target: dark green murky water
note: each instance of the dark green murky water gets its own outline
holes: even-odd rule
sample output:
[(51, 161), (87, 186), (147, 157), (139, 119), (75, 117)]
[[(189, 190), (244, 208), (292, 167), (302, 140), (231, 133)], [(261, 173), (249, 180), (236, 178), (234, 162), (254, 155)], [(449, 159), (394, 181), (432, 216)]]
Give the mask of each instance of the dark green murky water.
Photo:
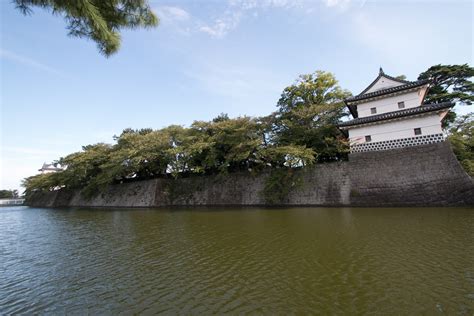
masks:
[(291, 313), (356, 314), (451, 314), (472, 315), (474, 311), (474, 209), (399, 208), (395, 209), (334, 208), (254, 209), (135, 210), (45, 209), (13, 207), (0, 209), (0, 314), (130, 314), (137, 313), (196, 314), (225, 313), (286, 314)]

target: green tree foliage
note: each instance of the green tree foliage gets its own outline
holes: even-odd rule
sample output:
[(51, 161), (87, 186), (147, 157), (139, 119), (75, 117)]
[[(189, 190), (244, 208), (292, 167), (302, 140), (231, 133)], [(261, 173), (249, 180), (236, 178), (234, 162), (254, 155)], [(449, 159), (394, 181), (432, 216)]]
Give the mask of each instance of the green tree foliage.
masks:
[[(38, 190), (48, 191), (60, 189), (82, 189), (85, 194), (92, 195), (97, 193), (109, 184), (161, 177), (189, 177), (195, 174), (211, 174), (248, 171), (270, 173), (263, 192), (268, 203), (280, 204), (298, 183), (294, 170), (318, 162), (337, 161), (344, 158), (349, 150), (347, 142), (336, 126), (347, 113), (342, 100), (351, 94), (340, 88), (332, 73), (318, 71), (312, 74), (303, 75), (292, 85), (285, 88), (278, 102), (278, 111), (268, 116), (256, 118), (246, 117), (229, 118), (227, 114), (222, 113), (211, 121), (195, 121), (189, 128), (173, 125), (157, 130), (147, 128), (136, 130), (127, 127), (119, 136), (114, 136), (115, 145), (101, 143), (82, 147), (82, 151), (71, 154), (57, 161), (65, 168), (62, 172), (36, 175), (25, 179), (23, 183), (26, 195)], [(450, 138), (455, 154), (469, 174), (474, 174), (473, 133), (473, 114), (458, 119), (450, 130)], [(445, 99), (433, 97), (440, 102), (457, 100), (466, 104), (472, 100), (472, 83), (465, 77), (454, 72), (453, 76), (464, 77), (458, 80), (438, 79), (437, 83), (444, 82)], [(172, 192), (182, 192), (175, 188)], [(463, 94), (452, 92), (460, 90)], [(449, 98), (446, 94), (454, 93)]]
[(32, 7), (38, 7), (50, 10), (53, 14), (63, 16), (68, 24), (67, 28), (70, 36), (81, 37), (88, 38), (96, 42), (101, 53), (108, 56), (118, 51), (121, 41), (120, 30), (127, 28), (152, 27), (158, 25), (158, 19), (152, 11), (146, 0), (75, 0), (71, 1), (57, 0), (14, 0), (18, 9), (25, 14), (30, 14), (32, 11)]
[(286, 202), (291, 191), (298, 187), (302, 185), (302, 179), (296, 174), (294, 169), (290, 168), (279, 168), (277, 169), (273, 169), (266, 179), (264, 188), (262, 192), (264, 198), (266, 203), (272, 205), (280, 205)]
[(278, 104), (279, 110), (275, 114), (272, 141), (280, 146), (304, 146), (313, 150), (318, 162), (337, 160), (344, 158), (348, 151), (348, 143), (335, 125), (347, 114), (343, 100), (352, 94), (346, 90), (342, 90), (333, 74), (317, 70), (315, 73), (300, 76), (296, 83), (284, 89)]
[(213, 122), (217, 123), (217, 122), (229, 120), (228, 114), (226, 113), (222, 113), (217, 116), (217, 117), (213, 119)]
[(463, 65), (436, 65), (431, 67), (419, 75), (418, 80), (430, 79), (433, 82), (426, 96), (426, 103), (457, 102), (464, 105), (471, 105), (474, 100), (474, 85), (471, 78), (474, 77), (474, 68), (469, 66), (467, 63)]
[[(297, 83), (285, 89), (278, 103), (279, 111), (265, 117), (256, 118), (246, 117), (229, 118), (227, 114), (222, 113), (211, 121), (196, 121), (188, 128), (174, 125), (158, 130), (148, 128), (137, 130), (127, 128), (118, 136), (114, 136), (115, 144), (111, 145), (101, 143), (92, 145), (84, 146), (82, 151), (70, 154), (58, 161), (65, 169), (57, 173), (43, 174), (27, 178), (24, 182), (26, 195), (38, 190), (50, 191), (63, 188), (68, 189), (82, 189), (85, 194), (90, 195), (98, 193), (109, 184), (161, 177), (188, 177), (194, 174), (211, 174), (248, 171), (257, 172), (267, 169), (274, 170), (286, 170), (283, 176), (291, 175), (293, 169), (309, 165), (318, 162), (342, 159), (347, 151), (347, 144), (335, 126), (345, 114), (342, 100), (350, 94), (339, 87), (333, 75), (325, 72), (317, 72), (313, 74), (302, 76)], [(286, 194), (289, 188), (278, 188), (280, 198)], [(284, 181), (279, 184), (269, 184), (269, 186), (284, 186), (290, 182)]]
[(0, 199), (5, 199), (18, 198), (19, 196), (18, 190), (0, 190)]
[(62, 179), (65, 178), (62, 173), (54, 173), (40, 174), (26, 178), (22, 181), (22, 185), (25, 189), (24, 194), (27, 197), (35, 191), (50, 191), (61, 188)]
[(463, 167), (469, 175), (474, 176), (474, 113), (469, 113), (458, 118), (452, 125), (449, 132), (449, 139), (451, 143), (453, 150), (459, 161)]
[[(206, 134), (207, 134), (212, 145), (207, 153), (206, 165), (212, 169), (226, 172), (231, 171), (245, 170), (259, 163), (256, 158), (261, 145), (261, 138), (259, 134), (259, 130), (256, 119), (245, 117), (241, 117), (234, 119), (218, 120), (204, 128)], [(196, 123), (192, 126), (195, 126), (200, 123)]]
[[(418, 80), (431, 80), (430, 88), (425, 98), (425, 102), (428, 103), (455, 102), (462, 105), (472, 105), (474, 98), (474, 84), (472, 81), (472, 77), (474, 77), (474, 68), (469, 66), (468, 64), (458, 65), (443, 65), (439, 64), (429, 68), (424, 72), (419, 75)], [(456, 116), (454, 112), (450, 111), (445, 120), (445, 127), (454, 122)]]
[(205, 163), (205, 152), (212, 146), (207, 135), (193, 128), (187, 129), (180, 126), (173, 125), (164, 129), (169, 147), (166, 152), (167, 152), (169, 159), (167, 169), (176, 179), (180, 174), (199, 173), (204, 172), (207, 167)]
[(286, 167), (293, 168), (302, 167), (313, 164), (315, 161), (315, 155), (314, 150), (305, 146), (297, 145), (288, 145), (286, 146), (268, 146), (259, 152), (260, 158), (261, 161), (266, 162), (271, 166), (276, 167)]
[(82, 151), (71, 154), (58, 161), (66, 169), (56, 173), (42, 174), (25, 179), (23, 183), (26, 195), (36, 190), (51, 191), (61, 188), (72, 189), (81, 188), (86, 195), (92, 195), (99, 192), (108, 185), (114, 183), (162, 177), (184, 177), (193, 174), (211, 174), (243, 171), (260, 170), (274, 166), (296, 167), (313, 163), (314, 159), (313, 151), (303, 146), (265, 146), (261, 120), (248, 117), (239, 117), (234, 119), (216, 120), (209, 122), (196, 121), (188, 128), (174, 125), (158, 130), (145, 129), (139, 130), (125, 129), (120, 136), (115, 136), (116, 145), (100, 144), (84, 146)]
[(56, 176), (60, 183), (56, 183), (56, 185), (69, 187), (72, 188), (84, 187), (92, 184), (102, 172), (102, 165), (108, 161), (112, 146), (104, 143), (97, 143), (99, 144), (84, 146), (83, 151), (71, 154), (59, 160), (60, 164), (63, 166), (67, 166), (67, 169), (59, 173), (54, 173), (52, 177)]

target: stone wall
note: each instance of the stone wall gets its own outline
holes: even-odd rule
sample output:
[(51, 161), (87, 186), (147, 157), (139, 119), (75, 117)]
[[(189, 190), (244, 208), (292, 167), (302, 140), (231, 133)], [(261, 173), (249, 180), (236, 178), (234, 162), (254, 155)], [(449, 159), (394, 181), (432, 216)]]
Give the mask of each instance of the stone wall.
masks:
[[(355, 153), (351, 154), (348, 162), (321, 164), (297, 172), (302, 180), (303, 185), (292, 191), (282, 205), (345, 206), (451, 206), (474, 205), (474, 181), (462, 169), (451, 150), (449, 143), (444, 142), (435, 144), (378, 152)], [(93, 207), (153, 207), (176, 206), (212, 206), (239, 205), (243, 206), (264, 205), (265, 201), (261, 193), (264, 187), (267, 174), (254, 175), (243, 173), (203, 177), (194, 177), (176, 180), (158, 179), (121, 184), (108, 187), (105, 191), (90, 199), (84, 198), (78, 190), (73, 192), (64, 190), (35, 194), (27, 201), (27, 205), (49, 207), (70, 206)]]
[(349, 164), (351, 168), (350, 174), (352, 195), (351, 196), (351, 204), (359, 206), (370, 206), (374, 204), (378, 206), (423, 206), (436, 205), (440, 206), (457, 205), (474, 205), (474, 180), (466, 174), (455, 157), (448, 142), (434, 144), (380, 152), (358, 153), (351, 154)]

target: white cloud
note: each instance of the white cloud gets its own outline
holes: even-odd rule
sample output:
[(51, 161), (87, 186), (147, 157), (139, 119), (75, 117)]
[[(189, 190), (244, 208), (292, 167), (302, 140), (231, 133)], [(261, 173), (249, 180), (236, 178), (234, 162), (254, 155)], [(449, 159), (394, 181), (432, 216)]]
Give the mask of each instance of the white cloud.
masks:
[(325, 3), (327, 7), (336, 7), (344, 9), (350, 4), (351, 0), (325, 0)]
[(179, 33), (183, 35), (189, 35), (193, 31), (197, 31), (196, 21), (189, 12), (182, 8), (175, 6), (162, 6), (154, 8), (161, 22), (164, 26), (170, 27)]
[(227, 8), (224, 13), (213, 21), (213, 23), (204, 23), (199, 27), (199, 31), (206, 33), (216, 38), (222, 38), (232, 30), (236, 29), (246, 15), (258, 16), (258, 12), (259, 10), (275, 8), (282, 9), (290, 9), (303, 6), (302, 5), (306, 2), (301, 0), (229, 0)]
[(230, 6), (237, 7), (243, 10), (261, 9), (270, 8), (279, 8), (288, 9), (296, 7), (301, 7), (305, 5), (310, 5), (312, 1), (296, 0), (230, 0), (229, 2)]
[(54, 74), (59, 75), (64, 77), (64, 74), (59, 71), (56, 69), (51, 67), (32, 59), (4, 49), (0, 49), (0, 57), (3, 59), (9, 60), (17, 63), (44, 71)]
[(302, 0), (229, 0), (222, 5), (222, 11), (212, 18), (202, 19), (198, 19), (182, 8), (175, 6), (161, 6), (156, 8), (157, 14), (164, 24), (171, 25), (181, 33), (188, 35), (193, 32), (200, 32), (205, 33), (215, 38), (222, 38), (238, 27), (246, 17), (258, 17), (261, 11), (270, 9), (289, 10), (301, 9), (304, 13), (309, 14), (314, 12), (323, 5), (329, 8), (340, 9), (346, 9), (353, 0), (324, 0), (320, 1)]
[(236, 28), (239, 24), (242, 17), (242, 11), (233, 11), (229, 10), (221, 17), (215, 20), (215, 22), (211, 25), (204, 25), (199, 28), (200, 31), (208, 34), (216, 38), (221, 38), (225, 36), (228, 32)]
[(179, 7), (173, 6), (161, 6), (156, 9), (158, 15), (160, 19), (166, 23), (172, 23), (178, 21), (178, 22), (187, 21), (191, 18), (191, 15), (185, 10)]

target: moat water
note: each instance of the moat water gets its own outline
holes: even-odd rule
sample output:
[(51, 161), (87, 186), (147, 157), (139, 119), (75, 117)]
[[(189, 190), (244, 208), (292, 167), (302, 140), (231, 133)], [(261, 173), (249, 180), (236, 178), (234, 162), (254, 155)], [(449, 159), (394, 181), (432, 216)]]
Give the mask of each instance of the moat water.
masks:
[(45, 209), (21, 207), (0, 207), (0, 314), (157, 314), (290, 314), (451, 314), (472, 315), (474, 311), (474, 210), (466, 208), (368, 208), (213, 209), (142, 210), (112, 209)]

